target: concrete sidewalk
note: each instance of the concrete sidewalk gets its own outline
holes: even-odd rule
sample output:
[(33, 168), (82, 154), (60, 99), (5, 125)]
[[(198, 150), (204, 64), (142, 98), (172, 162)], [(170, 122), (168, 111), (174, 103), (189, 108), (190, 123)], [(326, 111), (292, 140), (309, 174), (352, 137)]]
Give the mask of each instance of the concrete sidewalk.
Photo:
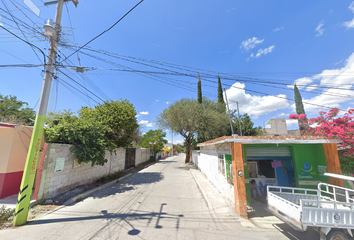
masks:
[(230, 202), (226, 201), (217, 190), (209, 181), (204, 174), (201, 173), (200, 170), (195, 168), (194, 166), (188, 165), (193, 176), (198, 185), (198, 186), (207, 202), (208, 206), (218, 219), (222, 219), (237, 220), (245, 227), (250, 229), (250, 231), (264, 231), (265, 233), (264, 237), (269, 236), (273, 236), (277, 239), (310, 240), (315, 239), (319, 239), (319, 233), (309, 228), (307, 232), (298, 232), (276, 217), (266, 210), (267, 205), (252, 199), (252, 206), (253, 210), (248, 212), (248, 219), (241, 218), (235, 213), (235, 209)]

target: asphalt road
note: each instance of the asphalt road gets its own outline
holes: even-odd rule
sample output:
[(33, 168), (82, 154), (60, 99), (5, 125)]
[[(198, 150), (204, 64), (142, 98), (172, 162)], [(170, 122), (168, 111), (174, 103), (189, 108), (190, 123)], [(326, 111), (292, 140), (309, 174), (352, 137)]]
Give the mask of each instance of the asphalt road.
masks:
[[(290, 239), (278, 231), (267, 229), (261, 229), (243, 224), (243, 220), (238, 218), (234, 211), (223, 199), (206, 179), (200, 173), (196, 178), (197, 170), (191, 171), (183, 162), (185, 155), (181, 154), (160, 161), (138, 172), (116, 184), (104, 189), (81, 201), (40, 218), (20, 227), (0, 231), (0, 239), (18, 239), (34, 240), (49, 239), (53, 240), (60, 239), (162, 239), (276, 239)], [(209, 199), (204, 198), (207, 193)]]

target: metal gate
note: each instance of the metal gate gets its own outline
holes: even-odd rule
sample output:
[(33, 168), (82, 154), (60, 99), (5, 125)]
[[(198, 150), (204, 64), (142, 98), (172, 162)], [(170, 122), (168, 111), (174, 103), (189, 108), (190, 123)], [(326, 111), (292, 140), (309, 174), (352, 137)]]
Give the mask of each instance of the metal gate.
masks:
[(127, 169), (135, 166), (135, 161), (136, 149), (134, 148), (127, 148), (126, 150), (125, 165), (125, 169)]

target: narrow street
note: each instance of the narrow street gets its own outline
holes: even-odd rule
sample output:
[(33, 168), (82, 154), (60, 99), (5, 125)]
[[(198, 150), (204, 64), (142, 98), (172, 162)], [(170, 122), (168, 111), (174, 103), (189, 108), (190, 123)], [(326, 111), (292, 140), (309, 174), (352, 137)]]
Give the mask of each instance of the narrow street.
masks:
[[(275, 239), (290, 239), (277, 231), (266, 229), (260, 229), (242, 224), (247, 221), (238, 218), (234, 211), (215, 191), (211, 184), (204, 179), (203, 186), (210, 186), (201, 190), (194, 174), (198, 170), (190, 170), (184, 163), (185, 154), (181, 154), (160, 161), (105, 189), (81, 201), (28, 223), (24, 226), (0, 231), (0, 239), (33, 239), (37, 240), (44, 239), (152, 239)], [(211, 196), (210, 200), (204, 198), (202, 191)]]

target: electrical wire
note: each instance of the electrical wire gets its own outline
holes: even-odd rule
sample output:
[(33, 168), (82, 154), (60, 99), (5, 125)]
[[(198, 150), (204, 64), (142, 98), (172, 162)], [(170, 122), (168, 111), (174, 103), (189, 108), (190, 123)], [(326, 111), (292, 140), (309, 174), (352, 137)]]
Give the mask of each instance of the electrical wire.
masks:
[(123, 19), (138, 6), (145, 0), (142, 0), (138, 3), (132, 8), (124, 15), (109, 28), (106, 30), (102, 32), (95, 37), (91, 39), (91, 40), (86, 43), (81, 47), (71, 54), (66, 58), (63, 61), (69, 58), (77, 52), (81, 50), (82, 48), (86, 46), (90, 43), (104, 34), (109, 31), (114, 27)]

